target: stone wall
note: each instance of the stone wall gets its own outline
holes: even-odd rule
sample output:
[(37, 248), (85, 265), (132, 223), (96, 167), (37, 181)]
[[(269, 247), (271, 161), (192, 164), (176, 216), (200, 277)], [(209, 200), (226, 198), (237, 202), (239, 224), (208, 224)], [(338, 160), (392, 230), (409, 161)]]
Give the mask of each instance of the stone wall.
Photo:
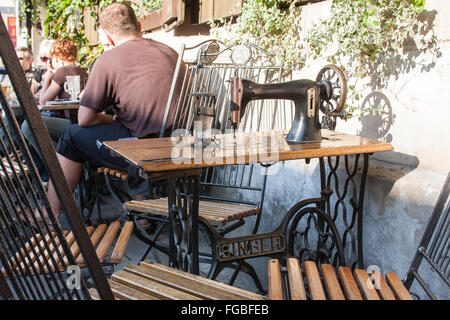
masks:
[[(366, 266), (377, 265), (383, 270), (397, 272), (401, 278), (405, 275), (436, 201), (450, 167), (450, 134), (448, 128), (450, 113), (448, 98), (448, 85), (450, 81), (450, 2), (446, 0), (428, 0), (421, 19), (429, 27), (406, 44), (404, 50), (384, 78), (382, 86), (371, 86), (366, 83), (361, 105), (377, 99), (384, 111), (374, 116), (365, 116), (360, 121), (356, 118), (346, 121), (338, 121), (336, 131), (365, 136), (389, 142), (394, 146), (395, 151), (375, 154), (371, 159), (365, 196), (364, 215), (364, 256)], [(284, 212), (298, 200), (318, 195), (318, 162), (293, 161), (279, 164), (278, 175), (269, 175), (261, 231), (271, 231), (278, 225)], [(162, 31), (145, 35), (166, 43), (178, 50), (181, 43), (193, 44), (209, 38), (208, 28), (204, 26), (186, 27), (182, 26), (177, 30), (166, 33)], [(331, 0), (303, 7), (302, 29), (305, 33), (313, 21), (328, 14)], [(326, 63), (325, 59), (310, 61), (295, 77), (314, 79), (320, 67)], [(266, 258), (256, 258), (251, 261), (266, 284)], [(437, 280), (433, 284), (441, 298), (450, 299), (449, 289)], [(433, 46), (424, 51), (420, 50), (420, 39), (435, 40)]]

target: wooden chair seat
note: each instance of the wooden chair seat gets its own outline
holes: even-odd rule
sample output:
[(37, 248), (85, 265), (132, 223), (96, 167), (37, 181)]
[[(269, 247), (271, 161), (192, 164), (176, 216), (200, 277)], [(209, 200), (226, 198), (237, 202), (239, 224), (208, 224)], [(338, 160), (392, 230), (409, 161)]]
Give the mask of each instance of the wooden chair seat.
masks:
[[(204, 200), (199, 200), (199, 215), (208, 221), (212, 226), (222, 226), (229, 222), (241, 219), (247, 217), (259, 214), (260, 210), (259, 208), (252, 206), (210, 201)], [(124, 208), (129, 211), (134, 211), (156, 215), (167, 216), (168, 214), (168, 198), (162, 198), (158, 199), (137, 201), (139, 200), (132, 200), (124, 203)]]
[[(6, 158), (2, 158), (2, 161), (5, 168), (5, 170), (2, 169), (4, 168), (0, 168), (0, 176), (1, 178), (5, 178), (8, 176), (12, 178), (15, 171), (19, 176), (23, 173), (22, 172), (20, 165), (16, 162), (17, 161), (11, 160), (12, 167)], [(28, 169), (27, 165), (23, 164), (22, 165), (24, 174), (28, 174)]]
[[(267, 297), (222, 283), (175, 269), (167, 266), (149, 261), (143, 261), (138, 265), (132, 264), (119, 271), (115, 272), (109, 280), (109, 284), (116, 299), (125, 300), (233, 300), (265, 300)], [(100, 299), (95, 289), (91, 289), (90, 292), (93, 299)]]
[[(45, 274), (56, 271), (56, 267), (62, 271), (69, 265), (68, 258), (64, 255), (62, 247), (57, 237), (55, 239), (56, 249), (50, 238), (55, 236), (53, 232), (52, 235), (46, 234), (43, 240), (39, 233), (35, 237), (25, 244), (25, 248), (15, 254), (17, 259), (14, 261), (10, 261), (10, 268), (15, 269), (29, 270), (33, 263), (38, 274)], [(125, 223), (119, 234), (120, 223), (116, 221), (107, 226), (105, 223), (95, 227), (87, 225), (86, 230), (96, 251), (96, 253), (101, 263), (119, 264), (122, 260), (133, 229), (133, 223), (129, 221)], [(83, 267), (86, 265), (72, 231), (63, 231), (64, 237), (78, 266)], [(39, 267), (44, 265), (44, 259), (48, 261), (51, 269), (46, 267), (43, 269)], [(118, 233), (119, 233), (116, 243), (109, 256), (108, 254)], [(50, 258), (52, 254), (57, 265), (55, 266)], [(7, 276), (6, 270), (2, 267), (2, 272), (5, 277)], [(48, 244), (48, 251), (44, 241)], [(36, 245), (39, 241), (39, 246)]]
[[(339, 267), (336, 273), (332, 265), (326, 264), (322, 264), (319, 269), (316, 263), (311, 261), (306, 261), (301, 269), (298, 259), (289, 257), (286, 268), (281, 268), (278, 259), (268, 260), (269, 293), (270, 298), (276, 300), (288, 299), (297, 300), (412, 300), (411, 296), (397, 275), (393, 272), (386, 273), (384, 279), (380, 272), (374, 272), (369, 276), (365, 270), (355, 269), (354, 273), (347, 267)], [(285, 277), (287, 283), (281, 283)], [(282, 273), (287, 273), (287, 277), (282, 276)]]
[(102, 174), (100, 173), (105, 173), (113, 177), (115, 177), (121, 179), (122, 181), (126, 181), (128, 176), (127, 172), (122, 171), (115, 169), (114, 169), (107, 167), (100, 167), (98, 168), (97, 169), (97, 173)]

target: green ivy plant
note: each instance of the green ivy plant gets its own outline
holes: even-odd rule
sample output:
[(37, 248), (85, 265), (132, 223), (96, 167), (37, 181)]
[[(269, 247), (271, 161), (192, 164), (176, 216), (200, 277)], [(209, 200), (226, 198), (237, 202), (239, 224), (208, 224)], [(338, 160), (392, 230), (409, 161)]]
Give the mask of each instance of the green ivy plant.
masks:
[[(424, 9), (425, 0), (333, 0), (329, 17), (318, 21), (311, 29), (307, 30), (305, 38), (301, 39), (300, 17), (301, 9), (295, 5), (297, 1), (263, 0), (249, 0), (244, 2), (241, 15), (236, 19), (223, 19), (216, 22), (210, 21), (212, 35), (227, 43), (249, 42), (260, 46), (268, 51), (277, 52), (281, 62), (287, 70), (300, 69), (305, 63), (307, 58), (317, 58), (327, 56), (329, 61), (341, 67), (344, 71), (347, 78), (358, 79), (375, 74), (381, 70), (373, 70), (386, 62), (388, 55), (399, 50), (407, 37), (414, 37), (414, 28), (417, 28), (418, 16)], [(358, 91), (356, 83), (350, 83), (348, 100), (358, 102), (362, 93)], [(350, 117), (357, 110), (361, 111), (359, 118), (366, 112), (377, 113), (375, 108), (363, 109), (347, 104), (346, 109)]]
[(221, 40), (226, 44), (233, 44), (243, 42), (252, 43), (270, 52), (277, 52), (277, 60), (273, 63), (282, 64), (288, 69), (296, 68), (304, 63), (304, 57), (300, 54), (299, 33), (299, 27), (301, 8), (295, 6), (294, 1), (287, 5), (287, 1), (275, 0), (248, 0), (243, 3), (242, 8), (241, 15), (237, 17), (235, 22), (233, 18), (221, 19), (209, 22), (211, 33), (214, 37)]
[[(46, 18), (44, 22), (44, 33), (45, 37), (55, 39), (72, 39), (79, 49), (78, 61), (81, 66), (88, 68), (94, 59), (103, 52), (103, 48), (101, 44), (91, 48), (85, 35), (84, 11), (90, 9), (91, 14), (89, 18), (93, 19), (98, 22), (98, 16), (96, 10), (91, 10), (98, 6), (100, 10), (115, 1), (113, 0), (47, 0), (47, 7)], [(141, 5), (131, 1), (128, 1), (135, 11), (138, 17), (158, 9), (162, 7), (162, 0), (144, 0)], [(126, 0), (117, 0), (120, 2)]]
[[(388, 65), (387, 58), (391, 53), (398, 52), (403, 46), (405, 39), (414, 37), (414, 30), (418, 22), (418, 15), (424, 10), (425, 0), (333, 0), (329, 17), (321, 20), (308, 31), (305, 41), (309, 50), (309, 57), (315, 58), (327, 56), (329, 61), (342, 67), (347, 77), (356, 82), (360, 79), (382, 73), (381, 67)], [(379, 111), (371, 105), (365, 109), (347, 105), (347, 111), (352, 114), (359, 110), (359, 119), (370, 111), (374, 115)], [(349, 84), (349, 95), (347, 101), (359, 102), (361, 93), (357, 90), (357, 83)]]
[[(30, 14), (31, 20), (31, 26), (37, 27), (40, 31), (41, 27), (41, 23), (39, 7), (43, 5), (44, 4), (44, 0), (30, 0), (26, 1), (19, 1), (19, 21), (21, 25), (24, 25), (26, 20), (27, 14)], [(26, 39), (29, 46), (31, 46), (31, 39), (30, 35), (27, 35), (27, 39)]]

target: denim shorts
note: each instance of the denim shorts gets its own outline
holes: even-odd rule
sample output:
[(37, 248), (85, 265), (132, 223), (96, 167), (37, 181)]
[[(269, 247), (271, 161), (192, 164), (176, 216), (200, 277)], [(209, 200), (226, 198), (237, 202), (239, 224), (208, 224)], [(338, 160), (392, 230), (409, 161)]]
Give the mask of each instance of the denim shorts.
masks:
[(125, 171), (127, 171), (129, 164), (126, 160), (114, 154), (101, 143), (104, 141), (112, 141), (124, 138), (129, 138), (133, 137), (129, 130), (118, 121), (115, 121), (111, 124), (101, 125), (97, 125), (89, 127), (81, 127), (76, 124), (67, 127), (60, 139), (56, 148), (56, 151), (63, 156), (73, 161), (81, 163), (88, 161), (92, 166), (97, 167), (105, 166)]

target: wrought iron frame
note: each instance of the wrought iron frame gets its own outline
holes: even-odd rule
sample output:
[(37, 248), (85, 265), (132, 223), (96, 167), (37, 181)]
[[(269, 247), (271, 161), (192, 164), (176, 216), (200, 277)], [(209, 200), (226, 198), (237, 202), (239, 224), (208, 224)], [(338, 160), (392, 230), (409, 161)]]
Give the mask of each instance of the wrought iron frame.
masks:
[[(192, 131), (195, 113), (202, 107), (209, 107), (211, 102), (215, 107), (216, 115), (212, 126), (224, 132), (230, 114), (224, 103), (215, 103), (220, 97), (226, 96), (229, 84), (221, 85), (224, 79), (228, 79), (231, 75), (254, 78), (262, 78), (264, 82), (269, 81), (271, 73), (278, 74), (273, 80), (280, 81), (282, 66), (255, 66), (255, 61), (251, 58), (259, 55), (274, 56), (274, 54), (267, 52), (256, 46), (249, 44), (225, 46), (222, 42), (213, 39), (204, 41), (191, 47), (181, 46), (175, 75), (181, 74), (179, 65), (183, 60), (186, 52), (198, 51), (194, 59), (184, 61), (188, 66), (189, 72), (184, 75), (183, 82), (182, 97), (177, 104), (175, 114), (175, 122), (172, 128), (172, 132), (177, 129), (183, 129), (187, 135)], [(205, 188), (248, 190), (258, 195), (258, 199), (253, 201), (206, 195), (201, 195), (200, 199), (245, 204), (255, 206), (262, 212), (267, 175), (263, 175), (260, 185), (256, 186), (250, 177), (249, 186), (240, 186), (214, 181), (207, 181), (206, 176), (217, 176), (214, 168), (206, 168), (200, 176), (200, 185)], [(151, 216), (151, 219), (161, 222), (151, 239), (143, 229), (135, 222), (135, 235), (141, 240), (150, 245), (143, 255), (141, 261), (147, 256), (151, 249), (155, 248), (164, 253), (171, 255), (170, 248), (156, 242), (167, 220), (158, 216)], [(245, 62), (237, 63), (232, 60), (240, 57), (230, 54), (230, 59), (233, 63), (223, 61), (224, 57), (238, 47), (246, 47), (250, 55)], [(257, 121), (252, 121), (250, 115), (243, 120), (243, 127), (256, 127), (259, 131), (263, 112), (262, 108), (253, 108), (260, 116)], [(244, 218), (214, 231), (217, 233), (226, 234), (245, 224)], [(177, 77), (174, 77), (165, 114), (167, 118), (171, 104), (171, 100)], [(261, 214), (258, 214), (252, 228), (252, 234), (256, 234), (261, 220)], [(140, 213), (130, 211), (127, 216), (136, 222), (137, 218), (142, 217)], [(248, 170), (241, 170), (241, 174), (252, 174), (255, 164), (250, 164)], [(276, 107), (269, 125), (272, 129), (275, 125)], [(210, 255), (202, 251), (201, 255), (207, 257), (201, 260), (207, 262)], [(164, 121), (159, 135), (162, 136), (166, 126)], [(217, 273), (209, 272), (210, 278), (214, 279)], [(230, 173), (230, 166), (226, 166), (224, 173)], [(147, 172), (140, 172), (141, 177), (147, 177)], [(255, 273), (249, 264), (247, 269), (251, 273)], [(175, 230), (177, 225), (173, 223), (171, 227)], [(211, 63), (216, 60), (221, 60), (216, 64)], [(262, 102), (258, 101), (259, 106), (262, 106)], [(189, 92), (194, 87), (194, 93)], [(183, 220), (177, 219), (178, 224)], [(200, 228), (205, 231), (205, 226)]]
[[(169, 191), (170, 230), (171, 234), (169, 251), (170, 255), (170, 265), (188, 271), (198, 274), (198, 254), (211, 258), (212, 267), (209, 277), (215, 278), (225, 267), (235, 269), (230, 281), (235, 281), (239, 270), (245, 271), (252, 279), (260, 292), (265, 292), (256, 272), (246, 260), (257, 257), (269, 256), (283, 259), (292, 256), (305, 256), (304, 260), (330, 263), (337, 266), (344, 265), (354, 268), (364, 268), (362, 245), (362, 222), (364, 194), (370, 154), (357, 154), (353, 156), (338, 156), (331, 158), (319, 158), (321, 193), (320, 197), (300, 200), (288, 210), (279, 226), (270, 232), (228, 238), (218, 232), (205, 220), (198, 216), (198, 193), (200, 187), (197, 176), (172, 178)], [(295, 230), (300, 220), (305, 218), (309, 220), (308, 229), (314, 229), (320, 237), (310, 247), (306, 246), (302, 247), (302, 252), (308, 255), (298, 253), (293, 246)], [(207, 233), (212, 245), (211, 255), (205, 252), (198, 252), (198, 231)], [(344, 158), (344, 172), (346, 176), (342, 182), (337, 171), (341, 157)], [(351, 207), (351, 215), (347, 215), (347, 206), (345, 202), (349, 202)], [(359, 185), (356, 181), (357, 172), (361, 172)], [(339, 227), (336, 222), (341, 218), (343, 227)], [(277, 240), (276, 248), (269, 243)], [(229, 253), (233, 250), (239, 254), (233, 256)], [(332, 200), (335, 194), (337, 200)], [(345, 256), (348, 251), (351, 256)], [(224, 259), (224, 249), (226, 254)]]
[(431, 217), (419, 244), (404, 281), (405, 287), (410, 290), (415, 279), (430, 298), (437, 301), (437, 298), (425, 281), (419, 274), (419, 268), (424, 258), (447, 286), (450, 290), (450, 262), (449, 257), (450, 245), (449, 241), (450, 237), (450, 204), (449, 200), (450, 188), (450, 172), (449, 172), (435, 206)]
[[(237, 238), (242, 241), (255, 241), (264, 237), (282, 237), (287, 241), (291, 240), (286, 234), (289, 225), (306, 205), (314, 205), (314, 209), (307, 209), (319, 217), (317, 227), (331, 233), (334, 240), (328, 259), (341, 264), (348, 260), (351, 266), (363, 267), (362, 248), (362, 216), (364, 193), (364, 189), (367, 173), (369, 155), (344, 156), (345, 170), (347, 177), (344, 181), (343, 193), (340, 191), (338, 170), (341, 157), (335, 157), (334, 164), (331, 159), (326, 160), (320, 157), (320, 185), (322, 196), (316, 199), (303, 200), (290, 209), (280, 226), (270, 233), (257, 234), (261, 214), (259, 214), (252, 234)], [(213, 279), (227, 266), (236, 269), (230, 281), (231, 285), (242, 267), (253, 278), (259, 290), (263, 291), (261, 284), (252, 266), (243, 260), (251, 257), (238, 257), (229, 259), (225, 261), (219, 257), (218, 252), (219, 248), (230, 243), (231, 239), (225, 237), (226, 232), (219, 232), (205, 220), (196, 217), (199, 221), (200, 231), (205, 232), (212, 245), (212, 252), (199, 252), (205, 260), (210, 259), (212, 267), (208, 276)], [(152, 239), (138, 231), (140, 226), (136, 226), (137, 236), (151, 245), (142, 257), (144, 258), (152, 247), (170, 255), (172, 260), (172, 265), (186, 269), (184, 255), (191, 249), (186, 244), (183, 253), (177, 250), (178, 259), (172, 254), (173, 242), (169, 248), (155, 243), (162, 229), (161, 225)], [(193, 73), (197, 74), (208, 67), (208, 62), (216, 56), (230, 48), (220, 49), (218, 44), (216, 50), (209, 50), (210, 46), (207, 41), (189, 49), (200, 47), (208, 44), (207, 49), (203, 55), (198, 55), (196, 65), (194, 64)], [(189, 227), (183, 231), (188, 232), (191, 225), (184, 223), (182, 218), (174, 213), (187, 212), (180, 206), (171, 207), (176, 201), (172, 200), (170, 207), (171, 233), (180, 229), (183, 224)], [(359, 169), (361, 157), (364, 157), (361, 182), (358, 188), (355, 178)], [(343, 217), (344, 230), (340, 233), (335, 225), (339, 216)], [(186, 123), (189, 129), (192, 122), (193, 113), (189, 112), (181, 122)], [(265, 252), (255, 256), (281, 255), (280, 252)], [(214, 120), (226, 121), (228, 114), (225, 109), (223, 115)], [(344, 253), (348, 247), (352, 254), (349, 260), (345, 258)], [(336, 204), (333, 204), (332, 192), (330, 192), (332, 185), (335, 189)], [(351, 217), (348, 218), (347, 208), (349, 202), (352, 209)], [(287, 245), (281, 253), (290, 255)], [(201, 86), (196, 77), (192, 86)], [(131, 219), (138, 217), (130, 211), (128, 214)], [(347, 239), (351, 239), (350, 245), (347, 244)], [(354, 167), (350, 165), (354, 158)], [(272, 126), (276, 123), (274, 116)], [(183, 239), (177, 235), (177, 240)], [(143, 177), (147, 173), (141, 173)], [(198, 98), (193, 96), (189, 99)], [(327, 174), (327, 165), (329, 169)]]
[(184, 270), (197, 275), (199, 274), (198, 227), (198, 214), (199, 202), (200, 180), (200, 171), (196, 170), (192, 175), (174, 177), (169, 179), (169, 195), (168, 199), (169, 211), (169, 228), (171, 236), (169, 240), (169, 266)]
[[(279, 226), (272, 231), (267, 233), (230, 238), (226, 238), (214, 232), (207, 222), (204, 223), (211, 239), (215, 250), (212, 255), (214, 267), (214, 272), (219, 272), (219, 263), (230, 267), (234, 263), (246, 259), (263, 256), (279, 257), (290, 256), (297, 256), (293, 247), (293, 230), (299, 219), (308, 213), (317, 215), (317, 222), (314, 226), (322, 235), (328, 233), (332, 240), (331, 250), (327, 248), (302, 248), (313, 252), (323, 250), (327, 253), (326, 258), (327, 262), (337, 265), (345, 265), (362, 268), (364, 267), (362, 246), (362, 224), (363, 204), (369, 157), (369, 154), (356, 154), (353, 167), (349, 164), (351, 156), (343, 156), (345, 160), (345, 172), (347, 176), (343, 184), (345, 190), (341, 193), (339, 187), (339, 178), (337, 172), (341, 156), (336, 156), (334, 165), (331, 158), (319, 158), (320, 174), (321, 196), (317, 198), (303, 199), (296, 203), (288, 210)], [(221, 248), (244, 241), (250, 245), (251, 241), (262, 241), (270, 238), (279, 237), (285, 239), (286, 243), (281, 250), (266, 250), (257, 254), (253, 252), (249, 255), (240, 255), (233, 257), (221, 258)], [(359, 161), (362, 156), (364, 159), (359, 188), (354, 180), (359, 168)], [(351, 218), (347, 220), (347, 210), (345, 202), (348, 197), (352, 208)], [(336, 222), (339, 217), (343, 218), (344, 229), (337, 228)], [(346, 247), (353, 253), (351, 257), (346, 257)], [(351, 239), (350, 248), (346, 241), (349, 236)], [(354, 188), (353, 193), (349, 193), (351, 183)], [(337, 200), (333, 201), (332, 197), (333, 193), (337, 195)], [(329, 173), (327, 174), (326, 163), (329, 163)], [(334, 201), (334, 210), (332, 211), (333, 206)]]
[[(57, 195), (61, 202), (62, 208), (66, 213), (76, 241), (85, 260), (91, 276), (101, 298), (110, 300), (114, 299), (101, 265), (85, 228), (73, 196), (66, 182), (54, 148), (26, 80), (9, 36), (3, 21), (0, 21), (0, 55), (26, 119), (34, 136), (42, 152), (43, 158)], [(50, 220), (55, 227), (55, 237), (59, 239), (62, 249), (70, 265), (76, 265), (73, 256), (51, 210), (46, 194), (33, 161), (12, 110), (5, 98), (2, 91), (0, 97), (5, 115), (12, 125), (11, 129), (14, 136), (18, 138), (20, 150), (29, 169), (30, 179), (26, 175), (27, 185), (31, 191), (35, 204), (42, 204), (46, 207)], [(60, 284), (65, 285), (60, 270), (49, 274), (50, 278), (33, 279), (32, 275), (27, 281), (25, 274), (12, 272), (9, 267), (5, 267), (8, 277), (8, 281), (0, 271), (0, 282), (1, 292), (9, 299), (20, 299), (25, 298), (36, 299), (45, 298), (52, 299), (56, 298), (45, 283), (51, 287)], [(19, 211), (11, 206), (3, 208), (0, 221), (4, 235), (0, 250), (0, 258), (3, 266), (8, 266), (9, 260), (14, 259), (13, 246), (20, 249), (25, 239), (32, 239), (36, 235), (29, 222), (23, 222), (19, 215), (25, 213), (24, 208), (33, 208), (29, 202), (19, 206)], [(77, 293), (58, 294), (58, 298), (69, 299), (91, 298), (86, 286), (82, 285), (81, 295)], [(44, 218), (44, 230), (38, 226), (36, 218), (32, 214), (35, 226), (42, 237), (50, 231), (49, 227)], [(16, 148), (13, 146), (14, 159), (20, 163)], [(48, 262), (44, 259), (42, 268), (51, 268)], [(24, 292), (41, 292), (41, 295), (27, 294)], [(50, 237), (54, 247), (58, 247), (54, 239)], [(7, 202), (12, 199), (8, 193), (9, 200), (3, 197), (3, 201)], [(36, 271), (25, 267), (33, 275)], [(52, 265), (57, 266), (56, 262), (52, 260)], [(8, 160), (11, 166), (11, 158), (7, 156)], [(37, 250), (44, 250), (40, 245)], [(9, 131), (8, 139), (12, 141)], [(15, 182), (20, 183), (17, 176)], [(45, 249), (50, 251), (47, 244)], [(5, 185), (5, 190), (10, 187)], [(7, 244), (7, 239), (12, 240)], [(54, 255), (49, 255), (51, 260)], [(42, 218), (42, 210), (39, 211)], [(62, 259), (61, 252), (59, 259)]]

